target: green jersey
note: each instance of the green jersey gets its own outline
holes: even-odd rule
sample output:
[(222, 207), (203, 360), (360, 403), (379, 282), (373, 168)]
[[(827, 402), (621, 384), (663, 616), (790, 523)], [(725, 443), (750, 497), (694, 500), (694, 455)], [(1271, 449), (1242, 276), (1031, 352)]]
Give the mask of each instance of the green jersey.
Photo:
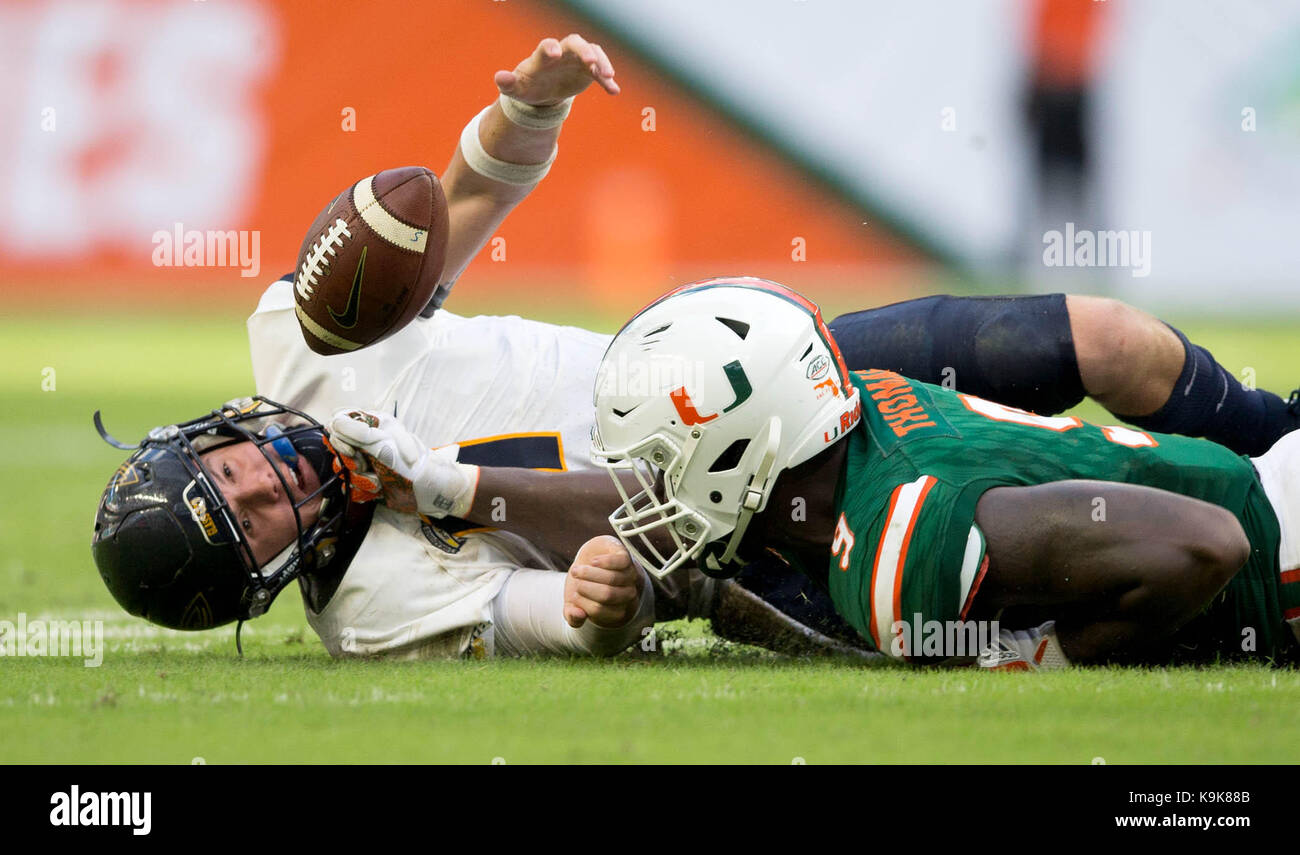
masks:
[[(1071, 416), (1044, 417), (879, 370), (853, 373), (852, 381), (862, 395), (862, 423), (848, 435), (846, 460), (836, 492), (836, 524), (827, 582), (836, 608), (878, 651), (922, 659), (928, 651), (910, 649), (906, 627), (917, 621), (959, 622), (965, 618), (987, 567), (984, 539), (974, 521), (976, 504), (984, 492), (996, 486), (1025, 486), (1072, 479), (1094, 479), (1155, 487), (1217, 504), (1236, 514), (1253, 548), (1247, 564), (1195, 623), (1195, 641), (1230, 654), (1243, 648), (1266, 656), (1294, 640), (1282, 612), (1300, 604), (1300, 585), (1280, 584), (1277, 555), (1280, 532), (1278, 520), (1249, 459), (1209, 441), (1087, 424)], [(1105, 508), (1100, 499), (1092, 511), (1095, 519), (1104, 520)]]

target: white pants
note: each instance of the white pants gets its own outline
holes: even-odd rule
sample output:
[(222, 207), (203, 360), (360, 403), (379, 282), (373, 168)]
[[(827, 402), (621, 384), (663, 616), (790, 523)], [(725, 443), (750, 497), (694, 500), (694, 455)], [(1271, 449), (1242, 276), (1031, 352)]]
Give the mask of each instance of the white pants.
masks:
[(1281, 538), (1279, 546), (1279, 564), (1282, 572), (1300, 568), (1300, 430), (1286, 434), (1263, 455), (1252, 459), (1258, 473), (1265, 492), (1279, 520), (1281, 531)]
[[(1281, 581), (1292, 582), (1300, 569), (1300, 430), (1285, 435), (1263, 455), (1252, 459), (1267, 497), (1278, 519), (1281, 533), (1278, 552)], [(1300, 640), (1300, 616), (1287, 616), (1287, 622)]]

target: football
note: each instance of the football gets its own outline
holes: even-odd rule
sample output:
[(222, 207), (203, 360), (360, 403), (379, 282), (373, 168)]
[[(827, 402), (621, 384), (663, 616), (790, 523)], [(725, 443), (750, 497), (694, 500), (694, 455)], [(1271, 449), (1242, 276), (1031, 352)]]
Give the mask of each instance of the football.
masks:
[(295, 310), (304, 338), (313, 351), (328, 355), (353, 351), (378, 342), (405, 326), (425, 307), (434, 294), (443, 271), (448, 233), (447, 203), (438, 177), (426, 167), (408, 166), (383, 171), (360, 180), (336, 196), (315, 219), (304, 238), (298, 257), (294, 280)]

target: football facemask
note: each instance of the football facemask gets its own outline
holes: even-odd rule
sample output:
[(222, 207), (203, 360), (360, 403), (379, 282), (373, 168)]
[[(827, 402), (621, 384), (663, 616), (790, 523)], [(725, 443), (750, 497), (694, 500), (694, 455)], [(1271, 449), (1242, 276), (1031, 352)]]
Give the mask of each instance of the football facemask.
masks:
[[(174, 629), (205, 629), (262, 615), (280, 591), (301, 574), (328, 562), (342, 524), (349, 490), (347, 472), (335, 473), (320, 423), (300, 411), (258, 396), (232, 402), (188, 422), (156, 428), (135, 446), (119, 442), (105, 431), (98, 411), (93, 418), (98, 432), (110, 445), (134, 451), (109, 482), (97, 510), (92, 550), (101, 574), (114, 597), (130, 613)], [(301, 468), (311, 467), (320, 485), (291, 503), (296, 532), (283, 551), (260, 567), (230, 505), (204, 464), (204, 456), (231, 443), (252, 442), (280, 481), (284, 496), (291, 497), (302, 491)]]
[[(746, 487), (737, 518), (724, 545), (717, 540), (729, 533), (715, 518), (693, 511), (688, 498), (678, 498), (677, 490), (699, 447), (701, 431), (691, 430), (684, 448), (678, 448), (672, 439), (660, 433), (629, 449), (609, 451), (597, 439), (593, 442), (592, 459), (609, 470), (623, 503), (608, 517), (611, 525), (635, 559), (659, 579), (689, 562), (697, 563), (707, 575), (729, 576), (740, 569), (733, 561), (750, 519), (765, 503), (779, 441), (779, 422), (771, 421), (763, 458)], [(629, 497), (622, 475), (629, 472), (642, 489)]]

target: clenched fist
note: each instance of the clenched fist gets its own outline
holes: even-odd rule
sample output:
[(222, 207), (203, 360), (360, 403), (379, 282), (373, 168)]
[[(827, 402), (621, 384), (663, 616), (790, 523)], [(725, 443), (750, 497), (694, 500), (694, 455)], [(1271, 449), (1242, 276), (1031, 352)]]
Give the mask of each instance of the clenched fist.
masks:
[(579, 550), (567, 574), (564, 591), (564, 618), (573, 628), (580, 628), (588, 619), (601, 628), (616, 628), (624, 626), (636, 616), (645, 581), (644, 573), (633, 562), (628, 552), (618, 539), (609, 535), (602, 535), (587, 541)]

